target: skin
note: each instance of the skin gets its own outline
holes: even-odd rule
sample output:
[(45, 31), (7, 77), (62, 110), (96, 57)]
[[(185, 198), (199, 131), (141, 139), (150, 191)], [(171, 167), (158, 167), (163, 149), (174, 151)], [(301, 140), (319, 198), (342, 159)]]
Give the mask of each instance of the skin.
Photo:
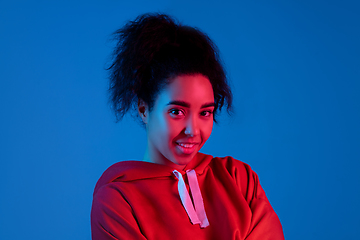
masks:
[[(150, 113), (147, 104), (140, 100), (138, 106), (138, 111), (142, 119), (146, 126), (147, 138), (147, 146), (144, 157), (144, 161), (165, 165), (167, 165), (173, 168), (182, 170), (195, 156), (210, 136), (212, 131), (213, 123), (214, 97), (212, 86), (208, 78), (200, 74), (193, 75), (181, 75), (174, 78), (158, 95), (155, 101), (153, 109)], [(180, 143), (185, 144), (189, 144), (184, 147), (180, 146)]]

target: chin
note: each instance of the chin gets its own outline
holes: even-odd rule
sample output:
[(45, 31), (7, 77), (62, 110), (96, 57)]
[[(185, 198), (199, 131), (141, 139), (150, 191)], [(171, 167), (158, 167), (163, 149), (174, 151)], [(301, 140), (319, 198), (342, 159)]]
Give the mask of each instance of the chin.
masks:
[(179, 156), (175, 157), (175, 158), (173, 162), (174, 163), (178, 165), (186, 165), (192, 161), (195, 156), (196, 156), (197, 152), (196, 152), (192, 154), (187, 156)]

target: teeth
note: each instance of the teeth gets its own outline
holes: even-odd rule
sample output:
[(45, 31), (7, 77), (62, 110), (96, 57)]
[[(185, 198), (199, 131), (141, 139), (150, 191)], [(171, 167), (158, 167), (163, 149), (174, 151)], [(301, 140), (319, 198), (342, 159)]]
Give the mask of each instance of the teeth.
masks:
[(178, 143), (178, 145), (179, 145), (186, 148), (190, 148), (194, 146), (196, 144), (188, 144)]

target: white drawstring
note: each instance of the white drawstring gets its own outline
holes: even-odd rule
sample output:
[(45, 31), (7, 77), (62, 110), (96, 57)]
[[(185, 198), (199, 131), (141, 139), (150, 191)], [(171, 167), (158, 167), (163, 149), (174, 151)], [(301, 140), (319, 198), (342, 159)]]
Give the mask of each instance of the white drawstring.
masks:
[(193, 225), (194, 224), (200, 224), (201, 228), (204, 228), (210, 225), (209, 224), (206, 214), (201, 193), (198, 182), (195, 170), (189, 170), (186, 172), (188, 179), (190, 188), (192, 195), (194, 201), (195, 209), (192, 203), (189, 193), (187, 189), (181, 173), (174, 169), (173, 174), (178, 178), (178, 191), (183, 205)]

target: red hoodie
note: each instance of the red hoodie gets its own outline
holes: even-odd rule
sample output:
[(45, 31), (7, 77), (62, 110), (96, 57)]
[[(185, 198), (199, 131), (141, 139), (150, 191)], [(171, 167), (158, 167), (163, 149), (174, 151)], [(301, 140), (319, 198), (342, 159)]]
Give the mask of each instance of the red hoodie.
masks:
[(139, 161), (125, 161), (114, 164), (105, 171), (96, 184), (93, 197), (91, 217), (92, 240), (119, 239), (146, 239), (153, 240), (178, 239), (187, 240), (194, 239), (239, 240), (244, 239), (251, 240), (284, 239), (282, 228), (278, 217), (271, 206), (259, 182), (258, 177), (248, 165), (231, 157), (215, 158), (209, 155), (198, 153), (196, 157), (187, 165), (183, 171), (178, 170), (185, 180), (186, 186), (189, 190), (186, 171), (194, 169), (202, 197), (209, 226), (203, 227), (198, 224), (193, 224), (179, 196), (178, 184), (179, 180), (173, 173), (174, 169), (168, 166)]

